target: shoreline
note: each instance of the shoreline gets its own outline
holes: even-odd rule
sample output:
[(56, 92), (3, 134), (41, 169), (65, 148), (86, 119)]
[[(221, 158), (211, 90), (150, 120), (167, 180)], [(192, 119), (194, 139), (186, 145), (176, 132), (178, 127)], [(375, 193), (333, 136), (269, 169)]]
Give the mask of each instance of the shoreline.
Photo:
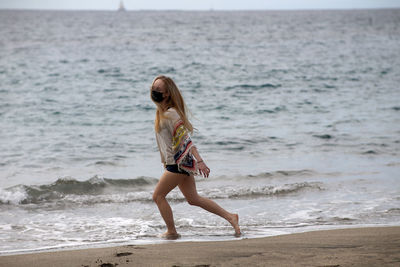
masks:
[(400, 226), (352, 228), (326, 230), (321, 230), (259, 238), (243, 239), (231, 241), (203, 241), (199, 242), (191, 241), (141, 245), (126, 245), (110, 247), (66, 250), (0, 256), (0, 266), (91, 266), (193, 266), (197, 265), (208, 266), (253, 265), (264, 266), (291, 266), (295, 265), (320, 266), (392, 266), (400, 263)]
[(244, 239), (257, 239), (268, 238), (277, 236), (297, 234), (310, 232), (334, 230), (354, 229), (363, 228), (400, 227), (398, 224), (367, 224), (361, 225), (348, 225), (320, 227), (316, 228), (312, 227), (307, 229), (307, 227), (299, 231), (287, 232), (281, 232), (272, 234), (260, 235), (248, 235), (245, 233), (239, 237), (235, 237), (234, 235), (220, 239), (198, 238), (194, 239), (188, 238), (184, 235), (176, 240), (168, 240), (160, 237), (149, 240), (142, 239), (126, 241), (118, 240), (107, 242), (96, 242), (79, 244), (61, 245), (35, 248), (19, 249), (4, 251), (0, 251), (0, 257), (5, 256), (12, 256), (28, 254), (32, 254), (79, 250), (98, 249), (128, 246), (140, 246), (155, 245), (175, 243), (190, 243), (213, 242), (223, 242), (236, 241)]

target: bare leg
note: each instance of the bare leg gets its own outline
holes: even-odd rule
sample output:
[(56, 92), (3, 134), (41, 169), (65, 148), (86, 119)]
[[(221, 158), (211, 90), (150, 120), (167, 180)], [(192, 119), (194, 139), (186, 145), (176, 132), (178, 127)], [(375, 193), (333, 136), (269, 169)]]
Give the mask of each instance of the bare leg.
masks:
[(200, 207), (208, 211), (220, 216), (225, 219), (231, 224), (235, 231), (235, 236), (240, 236), (241, 234), (239, 224), (239, 219), (237, 214), (230, 213), (221, 207), (213, 201), (207, 198), (199, 196), (196, 189), (195, 181), (193, 176), (187, 177), (180, 183), (179, 182), (179, 187), (181, 191), (190, 205), (195, 205)]
[(175, 227), (172, 210), (166, 199), (165, 200), (166, 195), (180, 183), (182, 183), (186, 176), (187, 175), (173, 173), (165, 171), (156, 186), (155, 190), (153, 194), (153, 199), (157, 205), (161, 215), (165, 222), (167, 227), (167, 232), (162, 236), (168, 239), (175, 239), (179, 237)]

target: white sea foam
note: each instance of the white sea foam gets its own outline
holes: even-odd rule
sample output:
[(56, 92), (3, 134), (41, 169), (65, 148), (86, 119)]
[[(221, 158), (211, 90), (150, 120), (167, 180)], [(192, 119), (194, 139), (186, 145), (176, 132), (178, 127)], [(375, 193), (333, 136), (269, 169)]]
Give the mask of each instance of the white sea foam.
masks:
[(16, 188), (12, 190), (5, 190), (0, 188), (0, 205), (1, 203), (6, 204), (19, 204), (27, 198), (27, 192), (21, 188)]

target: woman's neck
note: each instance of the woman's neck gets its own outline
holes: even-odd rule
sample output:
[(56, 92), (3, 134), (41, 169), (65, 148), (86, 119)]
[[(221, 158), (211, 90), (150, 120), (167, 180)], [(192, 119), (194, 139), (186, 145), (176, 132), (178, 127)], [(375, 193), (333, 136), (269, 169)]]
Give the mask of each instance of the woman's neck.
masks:
[(167, 104), (169, 103), (163, 103), (160, 105), (163, 112), (167, 111), (170, 107), (171, 108), (172, 107)]

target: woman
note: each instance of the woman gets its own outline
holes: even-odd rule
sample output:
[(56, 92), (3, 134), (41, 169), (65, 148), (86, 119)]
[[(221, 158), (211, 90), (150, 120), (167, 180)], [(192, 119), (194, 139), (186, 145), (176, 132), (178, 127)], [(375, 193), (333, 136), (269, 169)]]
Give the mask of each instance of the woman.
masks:
[(179, 90), (171, 78), (163, 76), (158, 76), (153, 81), (150, 92), (151, 98), (157, 106), (155, 122), (155, 126), (156, 138), (161, 157), (161, 162), (164, 164), (165, 170), (156, 186), (153, 197), (164, 220), (168, 230), (161, 236), (167, 239), (176, 239), (180, 236), (177, 232), (174, 223), (172, 210), (166, 199), (167, 194), (173, 189), (178, 186), (181, 191), (190, 205), (195, 205), (224, 218), (231, 224), (235, 231), (235, 237), (241, 234), (238, 222), (239, 219), (237, 214), (229, 213), (213, 201), (209, 199), (199, 196), (196, 189), (194, 174), (202, 174), (205, 178), (209, 176), (210, 170), (205, 163), (191, 140), (189, 134), (193, 132), (193, 127), (187, 117), (187, 109), (183, 99)]

